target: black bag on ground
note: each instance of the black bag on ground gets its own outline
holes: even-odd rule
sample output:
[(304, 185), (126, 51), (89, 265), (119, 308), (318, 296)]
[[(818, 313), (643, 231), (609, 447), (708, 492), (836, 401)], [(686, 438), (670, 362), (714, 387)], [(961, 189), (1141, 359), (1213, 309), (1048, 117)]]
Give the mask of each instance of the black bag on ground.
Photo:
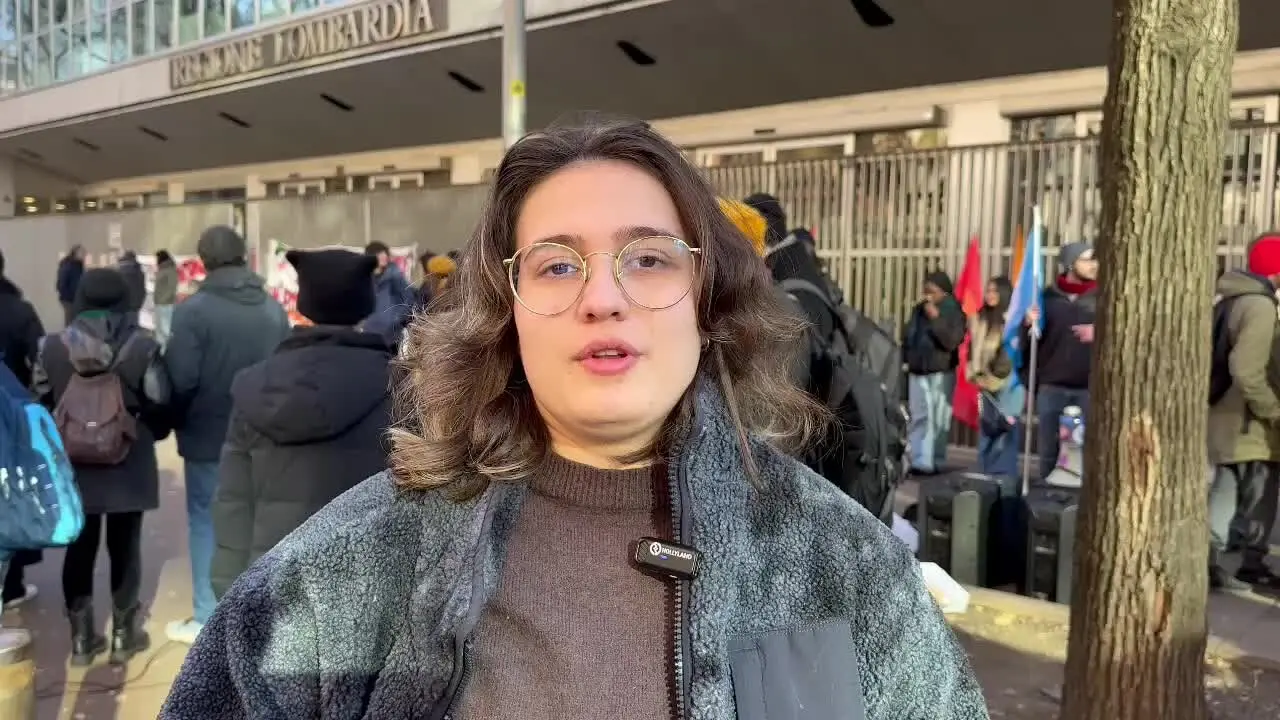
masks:
[(1031, 488), (1024, 500), (1026, 505), (1026, 562), (1024, 595), (1063, 604), (1069, 603), (1072, 591), (1073, 573), (1072, 565), (1079, 505), (1079, 490), (1057, 487)]
[(891, 335), (827, 290), (799, 278), (781, 281), (780, 287), (793, 297), (803, 292), (820, 298), (835, 320), (831, 338), (820, 338), (810, 331), (810, 367), (808, 391), (829, 406), (841, 425), (804, 459), (807, 465), (847, 493), (884, 522), (891, 525), (895, 491), (905, 475), (907, 413), (900, 401), (903, 383), (901, 350)]
[(1023, 586), (1023, 545), (1026, 531), (1020, 527), (1022, 511), (1018, 478), (992, 476), (971, 472), (947, 473), (921, 481), (916, 523), (920, 533), (919, 560), (937, 564), (959, 582), (969, 585), (995, 588), (1007, 585)]

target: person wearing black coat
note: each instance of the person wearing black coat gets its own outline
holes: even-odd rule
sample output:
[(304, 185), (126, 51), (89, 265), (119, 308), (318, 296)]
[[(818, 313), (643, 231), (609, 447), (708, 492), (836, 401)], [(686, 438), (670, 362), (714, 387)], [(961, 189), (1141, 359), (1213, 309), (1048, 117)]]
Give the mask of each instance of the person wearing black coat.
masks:
[(946, 453), (952, 417), (952, 405), (959, 359), (959, 348), (967, 333), (967, 320), (961, 307), (953, 295), (953, 284), (946, 272), (936, 271), (927, 275), (923, 284), (922, 299), (914, 308), (903, 333), (903, 355), (908, 374), (909, 412), (908, 437), (911, 468), (914, 474), (929, 475), (941, 471)]
[(120, 378), (125, 408), (138, 420), (137, 433), (124, 460), (117, 465), (89, 465), (72, 462), (86, 517), (84, 531), (66, 550), (62, 573), (62, 588), (72, 630), (72, 665), (85, 666), (106, 649), (106, 640), (96, 633), (92, 604), (95, 561), (104, 527), (111, 566), (112, 619), (111, 662), (120, 664), (149, 647), (149, 637), (140, 629), (141, 547), (143, 513), (159, 507), (158, 468), (155, 443), (167, 435), (169, 384), (160, 359), (160, 347), (148, 331), (138, 327), (129, 309), (129, 289), (123, 276), (115, 269), (86, 270), (77, 290), (73, 320), (68, 329), (44, 339), (34, 370), (34, 389), (43, 404), (52, 409), (61, 401), (75, 375), (90, 376), (112, 371)]
[(238, 373), (232, 387), (233, 411), (222, 459), (213, 515), (216, 542), (211, 575), (215, 596), (221, 598), (243, 571), (317, 511), (365, 477), (386, 470), (389, 447), (385, 440), (391, 412), (389, 367), (394, 355), (384, 336), (354, 329), (375, 307), (373, 279), (376, 258), (343, 250), (294, 251), (286, 255), (298, 275), (297, 310), (315, 325), (295, 328), (271, 357)]
[[(0, 358), (21, 384), (25, 387), (30, 387), (33, 367), (37, 354), (40, 339), (44, 334), (43, 326), (33, 306), (25, 300), (20, 289), (5, 276), (5, 256), (0, 252)], [(0, 595), (0, 606), (7, 608), (15, 607), (33, 598), (36, 593), (35, 586), (25, 583), (24, 568), (42, 561), (42, 553), (37, 550), (23, 550), (14, 554), (4, 575), (3, 591)]]
[(145, 304), (147, 295), (145, 274), (134, 251), (125, 251), (118, 262), (118, 269), (125, 280), (128, 290), (127, 306), (130, 312), (139, 313)]
[(77, 244), (71, 247), (67, 254), (60, 260), (57, 268), (55, 285), (59, 300), (64, 312), (64, 325), (69, 325), (74, 317), (73, 307), (78, 287), (85, 270), (85, 252), (82, 246)]

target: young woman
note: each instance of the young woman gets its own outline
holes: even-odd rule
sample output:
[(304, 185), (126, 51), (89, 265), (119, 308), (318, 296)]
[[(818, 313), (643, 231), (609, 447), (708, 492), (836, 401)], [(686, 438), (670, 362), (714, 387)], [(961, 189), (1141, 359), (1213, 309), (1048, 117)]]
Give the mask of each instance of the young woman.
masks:
[(822, 429), (825, 416), (787, 377), (798, 325), (782, 311), (754, 254), (720, 211), (708, 185), (673, 145), (643, 123), (597, 123), (533, 133), (509, 150), (497, 173), (488, 207), (443, 308), (414, 317), (401, 356), (409, 375), (398, 391), (403, 416), (392, 432), (392, 467), (337, 499), (255, 563), (232, 587), (188, 656), (160, 717), (176, 720), (335, 718), (501, 720), (505, 718), (914, 719), (986, 719), (983, 699), (965, 656), (929, 595), (910, 551), (854, 500), (780, 451)]
[(76, 376), (89, 378), (114, 373), (119, 379), (124, 409), (137, 420), (135, 434), (122, 461), (113, 464), (79, 462), (72, 456), (76, 482), (82, 497), (86, 520), (82, 533), (66, 550), (62, 571), (62, 587), (71, 628), (71, 665), (84, 667), (107, 648), (107, 640), (97, 633), (92, 605), (96, 561), (103, 534), (110, 563), (110, 584), (113, 609), (109, 659), (120, 664), (149, 647), (149, 637), (141, 628), (141, 550), (143, 514), (159, 507), (158, 467), (155, 442), (168, 434), (169, 381), (160, 359), (160, 347), (151, 334), (138, 327), (126, 278), (116, 268), (87, 269), (78, 285), (69, 328), (44, 340), (34, 372), (34, 389), (45, 405), (55, 409), (63, 399)]
[(1013, 290), (1007, 277), (999, 276), (990, 280), (985, 290), (983, 306), (970, 319), (970, 355), (966, 370), (969, 381), (979, 388), (982, 418), (979, 441), (979, 467), (983, 473), (994, 476), (1019, 477), (1018, 460), (1020, 450), (1021, 420), (1025, 403), (1025, 386), (1017, 381), (1012, 363), (1004, 348), (1005, 317)]

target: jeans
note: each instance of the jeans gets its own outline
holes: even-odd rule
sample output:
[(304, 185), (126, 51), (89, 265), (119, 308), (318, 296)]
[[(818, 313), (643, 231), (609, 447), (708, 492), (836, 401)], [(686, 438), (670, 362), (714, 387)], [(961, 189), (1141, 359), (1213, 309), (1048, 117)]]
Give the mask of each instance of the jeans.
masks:
[(186, 460), (184, 464), (184, 469), (189, 537), (189, 548), (193, 594), (193, 618), (202, 625), (209, 620), (217, 604), (211, 582), (211, 568), (215, 547), (215, 540), (211, 509), (217, 488), (219, 467), (218, 462), (203, 462)]
[(1274, 528), (1280, 496), (1280, 463), (1256, 461), (1215, 466), (1209, 496), (1210, 547), (1215, 557), (1225, 552), (1234, 521), (1239, 517), (1244, 547), (1242, 569), (1256, 569), (1262, 565), (1269, 552), (1270, 537)]
[[(1021, 450), (1023, 433), (1023, 414), (1025, 409), (1026, 393), (1025, 386), (1010, 384), (993, 395), (996, 404), (1004, 415), (1017, 418), (1015, 425), (1008, 431), (996, 437), (981, 434), (978, 443), (979, 471), (988, 476), (1021, 477), (1019, 470), (1019, 454)], [(984, 396), (980, 402), (988, 402)]]
[(909, 420), (908, 435), (911, 468), (915, 471), (928, 473), (940, 470), (945, 459), (952, 416), (952, 405), (956, 379), (956, 374), (952, 371), (925, 375), (910, 375), (908, 381)]
[(1038, 426), (1037, 431), (1039, 462), (1039, 480), (1044, 481), (1055, 468), (1059, 451), (1059, 423), (1062, 412), (1067, 406), (1076, 405), (1085, 412), (1086, 422), (1089, 403), (1089, 394), (1087, 389), (1073, 389), (1052, 385), (1041, 385), (1036, 393), (1035, 402), (1035, 410)]
[(141, 548), (142, 512), (119, 513), (86, 515), (84, 528), (79, 537), (67, 547), (62, 568), (62, 588), (67, 610), (77, 610), (92, 603), (95, 566), (104, 524), (106, 529), (106, 545), (110, 563), (110, 583), (113, 607), (117, 611), (127, 611), (136, 608), (140, 601), (141, 578)]
[(172, 320), (174, 308), (174, 305), (157, 305), (154, 309), (154, 328), (156, 340), (163, 349), (166, 345), (171, 333)]

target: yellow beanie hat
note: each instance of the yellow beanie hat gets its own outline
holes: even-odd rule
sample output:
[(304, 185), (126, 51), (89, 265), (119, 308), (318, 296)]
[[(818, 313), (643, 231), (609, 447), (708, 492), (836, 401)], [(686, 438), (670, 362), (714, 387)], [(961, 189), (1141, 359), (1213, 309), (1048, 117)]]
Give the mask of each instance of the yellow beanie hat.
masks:
[(766, 249), (767, 221), (758, 211), (746, 204), (732, 199), (719, 198), (719, 203), (722, 211), (738, 229), (752, 244), (757, 254), (763, 257)]
[(426, 271), (430, 274), (442, 276), (453, 273), (457, 268), (456, 264), (452, 259), (445, 255), (435, 255), (428, 260)]

